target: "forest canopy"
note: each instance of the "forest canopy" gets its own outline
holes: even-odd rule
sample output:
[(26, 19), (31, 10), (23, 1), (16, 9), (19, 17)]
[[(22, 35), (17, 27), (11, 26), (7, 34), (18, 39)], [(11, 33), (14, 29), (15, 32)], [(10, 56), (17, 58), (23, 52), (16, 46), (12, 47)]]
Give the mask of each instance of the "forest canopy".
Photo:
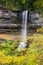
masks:
[(0, 0), (0, 6), (2, 6), (8, 9), (13, 10), (20, 10), (24, 9), (29, 10), (36, 10), (40, 12), (43, 12), (43, 0)]

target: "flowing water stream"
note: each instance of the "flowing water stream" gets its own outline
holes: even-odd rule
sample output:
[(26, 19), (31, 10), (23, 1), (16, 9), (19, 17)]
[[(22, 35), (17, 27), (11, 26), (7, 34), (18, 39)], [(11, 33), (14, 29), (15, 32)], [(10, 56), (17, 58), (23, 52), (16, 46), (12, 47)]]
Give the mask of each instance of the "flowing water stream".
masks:
[[(23, 11), (22, 16), (22, 25), (21, 36), (21, 40), (25, 40), (27, 36), (27, 17), (28, 11)], [(25, 48), (26, 46), (26, 42), (21, 41), (18, 47), (18, 49), (21, 48)]]

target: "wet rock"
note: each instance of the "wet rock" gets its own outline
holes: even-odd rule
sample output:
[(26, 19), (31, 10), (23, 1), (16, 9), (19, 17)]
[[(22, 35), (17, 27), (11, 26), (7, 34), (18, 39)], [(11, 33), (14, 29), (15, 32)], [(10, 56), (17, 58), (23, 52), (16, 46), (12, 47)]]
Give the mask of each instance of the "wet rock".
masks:
[(29, 40), (27, 40), (26, 44), (26, 48), (29, 48), (29, 44), (32, 42)]

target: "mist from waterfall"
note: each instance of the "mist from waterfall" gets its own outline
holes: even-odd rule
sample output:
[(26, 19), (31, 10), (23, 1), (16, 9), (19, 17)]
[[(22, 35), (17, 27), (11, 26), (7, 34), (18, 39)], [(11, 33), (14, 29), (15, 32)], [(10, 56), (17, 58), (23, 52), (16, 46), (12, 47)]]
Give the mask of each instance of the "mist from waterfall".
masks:
[[(23, 11), (22, 16), (22, 25), (21, 36), (21, 40), (25, 40), (27, 36), (27, 15), (28, 11)], [(26, 42), (21, 41), (18, 47), (19, 48), (25, 48), (26, 46)]]

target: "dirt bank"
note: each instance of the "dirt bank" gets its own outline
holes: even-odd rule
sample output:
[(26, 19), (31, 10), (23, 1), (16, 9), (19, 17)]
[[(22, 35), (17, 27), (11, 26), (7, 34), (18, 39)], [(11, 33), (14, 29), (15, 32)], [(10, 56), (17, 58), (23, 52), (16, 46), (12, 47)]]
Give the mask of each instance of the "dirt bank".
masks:
[(0, 34), (0, 38), (5, 39), (12, 40), (21, 36), (17, 35), (12, 34), (14, 35), (10, 34)]

